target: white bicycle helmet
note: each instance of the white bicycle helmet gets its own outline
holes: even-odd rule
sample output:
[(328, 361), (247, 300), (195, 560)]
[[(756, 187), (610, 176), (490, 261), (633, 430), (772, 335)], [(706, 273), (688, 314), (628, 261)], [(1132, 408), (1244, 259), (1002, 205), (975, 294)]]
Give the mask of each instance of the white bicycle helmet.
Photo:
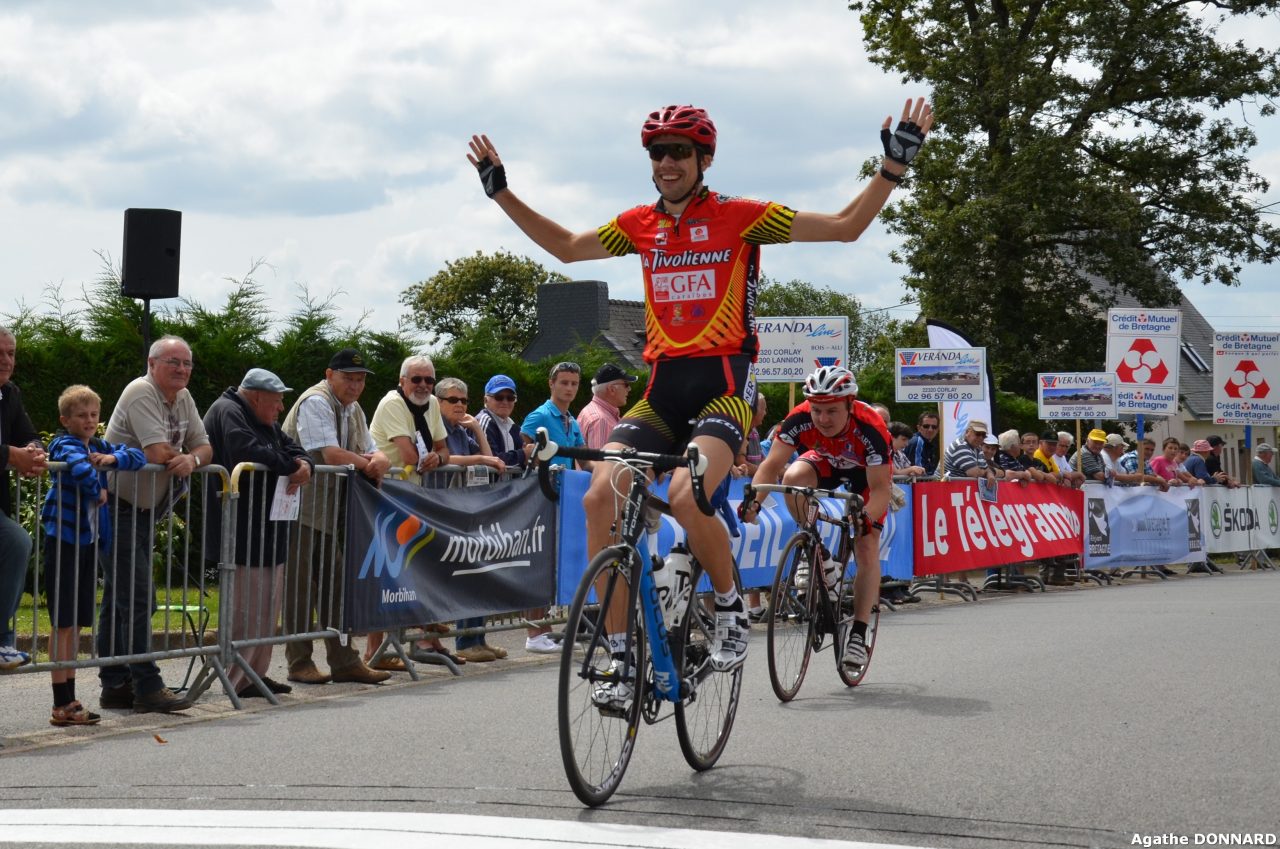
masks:
[(840, 366), (822, 366), (806, 378), (803, 393), (808, 400), (825, 403), (844, 398), (856, 398), (858, 391), (858, 385), (852, 372)]

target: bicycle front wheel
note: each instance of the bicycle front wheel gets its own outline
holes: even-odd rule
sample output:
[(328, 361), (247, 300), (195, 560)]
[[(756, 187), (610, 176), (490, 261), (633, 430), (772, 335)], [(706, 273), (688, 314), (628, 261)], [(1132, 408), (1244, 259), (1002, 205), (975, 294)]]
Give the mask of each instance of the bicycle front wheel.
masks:
[[(590, 563), (580, 583), (569, 611), (559, 669), (558, 718), (560, 748), (567, 778), (576, 796), (585, 804), (593, 807), (604, 803), (619, 786), (633, 752), (644, 693), (645, 634), (636, 608), (638, 593), (632, 588), (633, 551), (613, 546), (600, 552)], [(624, 632), (630, 635), (632, 658), (630, 663), (615, 662), (611, 652), (607, 627), (608, 610), (626, 610)], [(598, 603), (590, 603), (593, 589)]]
[(873, 656), (878, 632), (880, 608), (878, 603), (873, 606), (865, 637), (867, 653), (867, 662), (860, 667), (846, 668), (842, 663), (844, 648), (854, 620), (855, 610), (853, 593), (855, 578), (847, 575), (842, 582), (836, 612), (837, 620), (835, 649), (834, 653), (837, 672), (845, 685), (851, 687), (856, 686), (864, 680)]
[[(692, 689), (675, 707), (677, 735), (684, 757), (691, 767), (699, 771), (710, 769), (720, 757), (728, 740), (733, 725), (740, 696), (744, 663), (725, 673), (711, 671), (709, 663), (715, 636), (714, 591), (703, 593), (693, 592), (677, 632), (677, 666), (683, 679)], [(691, 575), (692, 586), (696, 589), (704, 571), (695, 563)], [(741, 582), (735, 567), (735, 582), (741, 595)]]
[[(804, 678), (812, 649), (816, 617), (816, 593), (808, 591), (814, 586), (814, 573), (816, 552), (811, 538), (802, 532), (794, 535), (788, 543), (779, 560), (771, 590), (767, 629), (768, 663), (772, 688), (780, 701), (787, 702), (795, 697)], [(796, 587), (798, 567), (802, 561), (807, 563), (807, 584), (803, 587)]]

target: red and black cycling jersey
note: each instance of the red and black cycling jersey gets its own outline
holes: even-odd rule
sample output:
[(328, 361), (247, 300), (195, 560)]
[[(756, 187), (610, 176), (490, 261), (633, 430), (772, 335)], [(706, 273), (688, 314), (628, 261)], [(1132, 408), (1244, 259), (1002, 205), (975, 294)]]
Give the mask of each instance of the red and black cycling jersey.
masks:
[(821, 434), (813, 422), (810, 412), (810, 402), (806, 400), (794, 408), (781, 423), (776, 438), (800, 452), (802, 456), (811, 456), (824, 462), (833, 471), (860, 469), (892, 463), (891, 441), (884, 420), (876, 410), (866, 403), (854, 399), (847, 425), (843, 431), (834, 436), (828, 437)]
[(601, 244), (615, 257), (637, 252), (641, 257), (645, 287), (646, 363), (672, 358), (747, 354), (754, 360), (759, 346), (755, 331), (755, 306), (759, 273), (759, 245), (790, 242), (795, 211), (772, 202), (718, 195), (704, 188), (690, 202), (679, 219), (667, 214), (660, 203), (634, 207), (597, 229)]

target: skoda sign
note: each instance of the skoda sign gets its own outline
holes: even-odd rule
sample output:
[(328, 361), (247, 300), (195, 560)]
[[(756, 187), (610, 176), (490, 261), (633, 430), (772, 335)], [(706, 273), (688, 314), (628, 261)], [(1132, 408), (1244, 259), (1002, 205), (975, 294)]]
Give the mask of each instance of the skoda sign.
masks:
[(1222, 518), (1219, 504), (1216, 501), (1211, 504), (1209, 514), (1211, 532), (1215, 538), (1220, 538), (1222, 531)]
[(1268, 517), (1270, 532), (1274, 535), (1280, 531), (1280, 510), (1277, 506), (1277, 503), (1274, 499), (1270, 501), (1268, 511)]

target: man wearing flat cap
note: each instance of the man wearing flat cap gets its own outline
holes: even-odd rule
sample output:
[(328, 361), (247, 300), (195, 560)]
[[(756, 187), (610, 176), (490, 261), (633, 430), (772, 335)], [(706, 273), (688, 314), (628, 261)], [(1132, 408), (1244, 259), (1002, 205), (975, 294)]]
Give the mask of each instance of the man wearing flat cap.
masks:
[(622, 368), (612, 363), (607, 363), (598, 369), (591, 382), (593, 398), (580, 412), (577, 419), (587, 447), (600, 449), (606, 444), (613, 429), (620, 422), (622, 408), (626, 405), (631, 385), (639, 378), (624, 372)]
[[(371, 370), (366, 367), (362, 354), (350, 347), (333, 354), (323, 380), (303, 392), (286, 417), (282, 430), (299, 444), (317, 465), (349, 465), (378, 484), (391, 465), (386, 455), (377, 449), (364, 413), (357, 403)], [(336, 532), (345, 514), (345, 493), (335, 493), (339, 476), (325, 474), (303, 492), (298, 532), (287, 566), (284, 620), (288, 633), (303, 633), (312, 629), (312, 612), (318, 612), (317, 628), (339, 628), (343, 558)], [(312, 642), (288, 642), (286, 649), (290, 681), (311, 684), (337, 682), (380, 683), (390, 677), (388, 672), (368, 668), (354, 647), (334, 636), (324, 639), (330, 673), (321, 673), (312, 659)]]
[(1275, 472), (1272, 464), (1275, 452), (1273, 447), (1267, 443), (1263, 442), (1258, 444), (1255, 450), (1255, 456), (1251, 465), (1254, 485), (1273, 486), (1280, 486), (1280, 476)]
[[(203, 421), (213, 452), (213, 462), (232, 472), (239, 463), (255, 463), (267, 469), (239, 475), (233, 559), (235, 567), (229, 599), (223, 598), (222, 617), (230, 624), (232, 641), (274, 636), (281, 610), (285, 565), (290, 532), (297, 530), (294, 522), (272, 521), (270, 509), (281, 479), (290, 495), (311, 481), (314, 461), (277, 423), (283, 408), (283, 393), (292, 391), (273, 373), (260, 367), (248, 370), (238, 387), (230, 387), (208, 408)], [(206, 480), (205, 515), (205, 558), (214, 562), (221, 560), (222, 508), (217, 480), (211, 475)], [(273, 693), (288, 693), (292, 688), (266, 677), (272, 654), (271, 644), (238, 649), (240, 657)], [(241, 696), (262, 696), (238, 663), (226, 670), (233, 689)]]

